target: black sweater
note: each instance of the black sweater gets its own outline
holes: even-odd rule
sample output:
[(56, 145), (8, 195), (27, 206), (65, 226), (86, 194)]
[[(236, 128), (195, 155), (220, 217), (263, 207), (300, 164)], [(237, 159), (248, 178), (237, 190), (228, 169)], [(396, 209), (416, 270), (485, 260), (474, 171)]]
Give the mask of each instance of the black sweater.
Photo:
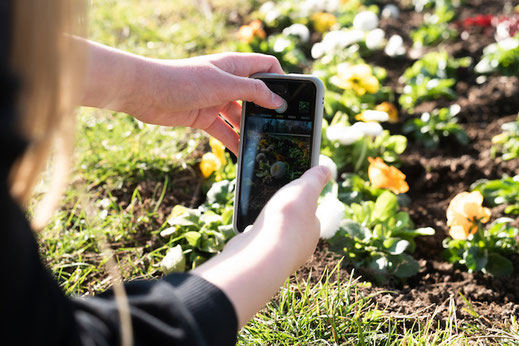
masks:
[[(8, 191), (7, 177), (12, 164), (25, 150), (25, 142), (14, 133), (15, 113), (14, 108), (17, 86), (9, 68), (8, 51), (10, 19), (9, 2), (4, 0), (0, 4), (0, 223), (0, 345), (120, 345), (120, 328), (118, 311), (113, 292), (109, 290), (94, 297), (75, 299), (66, 297), (39, 257), (38, 245), (23, 212), (12, 199)], [(231, 345), (236, 342), (237, 318), (232, 304), (222, 291), (202, 278), (188, 274), (173, 274), (156, 281), (135, 281), (125, 286), (129, 301), (135, 345)]]

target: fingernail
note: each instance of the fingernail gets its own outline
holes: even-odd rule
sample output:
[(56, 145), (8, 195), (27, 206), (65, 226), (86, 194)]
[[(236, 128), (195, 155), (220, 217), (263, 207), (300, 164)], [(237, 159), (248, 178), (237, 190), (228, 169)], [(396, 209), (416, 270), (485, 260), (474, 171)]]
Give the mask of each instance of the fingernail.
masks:
[(325, 178), (326, 176), (326, 181), (329, 181), (331, 179), (332, 175), (331, 171), (328, 167), (320, 165), (321, 166), (319, 166), (324, 174)]
[(282, 106), (284, 102), (284, 99), (280, 97), (280, 96), (275, 93), (272, 93), (272, 101), (273, 103), (276, 108)]

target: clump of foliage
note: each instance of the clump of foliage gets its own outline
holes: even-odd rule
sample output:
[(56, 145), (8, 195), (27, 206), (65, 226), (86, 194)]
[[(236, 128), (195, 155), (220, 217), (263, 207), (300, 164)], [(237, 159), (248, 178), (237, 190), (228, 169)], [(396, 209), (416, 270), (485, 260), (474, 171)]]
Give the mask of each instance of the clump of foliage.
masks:
[(492, 44), (484, 48), (482, 57), (479, 63), (475, 67), (475, 71), (481, 74), (499, 73), (499, 74), (507, 76), (516, 76), (519, 69), (519, 34), (517, 34), (513, 37), (508, 38)]
[(519, 214), (519, 174), (514, 177), (505, 177), (501, 179), (491, 180), (486, 180), (486, 179), (478, 181), (472, 185), (472, 190), (480, 192), (483, 196), (486, 203), (492, 207), (503, 204), (507, 205), (504, 212), (508, 214)]
[(345, 254), (346, 258), (356, 266), (369, 268), (374, 272), (378, 280), (383, 280), (389, 275), (404, 279), (414, 275), (419, 271), (419, 263), (410, 255), (415, 249), (414, 237), (434, 234), (434, 230), (430, 228), (415, 229), (408, 213), (403, 211), (398, 211), (399, 207), (397, 196), (389, 191), (385, 191), (374, 201), (364, 201), (346, 206), (345, 217), (335, 235), (328, 240), (334, 250)]
[(165, 268), (163, 263), (163, 270), (168, 272), (175, 271), (182, 271), (194, 268), (221, 251), (228, 240), (232, 239), (234, 232), (231, 224), (232, 220), (234, 189), (234, 181), (224, 180), (213, 184), (207, 195), (206, 202), (196, 209), (191, 209), (180, 206), (174, 207), (171, 215), (167, 222), (168, 227), (161, 232), (162, 237), (170, 237), (169, 243), (172, 248), (180, 245), (182, 252)]
[(424, 23), (418, 28), (412, 31), (410, 35), (413, 40), (415, 47), (421, 47), (425, 45), (434, 45), (446, 40), (452, 39), (457, 35), (457, 31), (449, 27), (449, 22), (451, 22), (455, 16), (455, 13), (452, 6), (442, 1), (436, 3), (432, 14), (428, 13), (424, 15)]
[(379, 136), (364, 136), (358, 139), (349, 145), (343, 145), (338, 142), (329, 142), (327, 146), (323, 146), (322, 153), (328, 156), (333, 157), (335, 162), (340, 170), (347, 167), (362, 176), (367, 177), (367, 172), (369, 164), (368, 157), (380, 157), (386, 162), (398, 165), (400, 162), (399, 155), (403, 153), (407, 146), (407, 140), (405, 136), (399, 135), (390, 135), (389, 130), (384, 130)]
[(442, 139), (453, 138), (461, 144), (466, 145), (469, 141), (468, 137), (465, 131), (457, 122), (457, 115), (460, 109), (459, 105), (454, 105), (448, 108), (435, 109), (431, 113), (425, 112), (418, 118), (409, 119), (403, 127), (403, 132), (407, 134), (411, 134), (416, 142), (419, 143), (428, 149), (436, 149), (439, 145)]
[(449, 56), (447, 52), (432, 52), (425, 55), (404, 72), (402, 77), (402, 81), (405, 85), (403, 92), (399, 99), (402, 108), (412, 113), (415, 106), (424, 101), (437, 99), (444, 97), (451, 99), (456, 99), (456, 94), (453, 88), (457, 81), (457, 72), (459, 68), (468, 67), (472, 60), (468, 57), (456, 59)]
[(461, 265), (467, 268), (469, 272), (475, 272), (480, 271), (497, 276), (507, 276), (512, 274), (514, 270), (513, 263), (506, 257), (519, 252), (519, 244), (517, 238), (519, 235), (519, 229), (510, 225), (513, 220), (508, 218), (502, 218), (495, 220), (486, 230), (479, 224), (476, 232), (468, 236), (467, 239), (456, 239), (446, 238), (443, 243), (445, 249), (444, 254), (445, 259), (450, 262)]
[(493, 137), (492, 141), (493, 145), (491, 149), (492, 157), (500, 156), (505, 160), (510, 160), (519, 158), (519, 118), (514, 122), (509, 122), (502, 125), (503, 132), (497, 136)]

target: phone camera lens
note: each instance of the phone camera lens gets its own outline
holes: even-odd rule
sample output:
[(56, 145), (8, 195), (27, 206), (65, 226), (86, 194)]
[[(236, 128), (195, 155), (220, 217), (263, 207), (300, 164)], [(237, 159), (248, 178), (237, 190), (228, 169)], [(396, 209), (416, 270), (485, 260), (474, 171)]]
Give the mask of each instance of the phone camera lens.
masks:
[(279, 107), (274, 110), (278, 113), (283, 113), (287, 110), (288, 106), (287, 102), (285, 101), (287, 100), (283, 100), (283, 104)]

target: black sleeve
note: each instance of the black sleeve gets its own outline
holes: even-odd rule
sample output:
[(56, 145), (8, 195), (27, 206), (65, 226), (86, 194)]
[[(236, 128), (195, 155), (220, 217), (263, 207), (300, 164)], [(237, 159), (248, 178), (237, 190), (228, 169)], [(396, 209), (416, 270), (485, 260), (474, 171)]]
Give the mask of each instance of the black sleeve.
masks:
[[(236, 344), (237, 320), (235, 312), (231, 303), (222, 291), (202, 278), (188, 274), (172, 274), (160, 280), (154, 281), (140, 281), (129, 283), (126, 287), (132, 320), (134, 345), (232, 345)], [(84, 344), (119, 344), (120, 331), (118, 310), (112, 290), (92, 298), (74, 299), (75, 315), (80, 331), (80, 335)]]
[[(0, 260), (1, 264), (0, 305), (1, 316), (0, 331), (0, 344), (4, 345), (120, 345), (120, 326), (118, 310), (112, 290), (87, 298), (67, 298), (39, 258), (37, 243), (21, 210), (8, 196), (6, 185), (0, 183), (0, 213), (3, 226), (0, 232)], [(200, 277), (187, 273), (169, 275), (159, 280), (135, 281), (125, 285), (129, 303), (132, 322), (134, 345), (232, 345), (236, 343), (237, 319), (232, 303), (220, 289)]]

